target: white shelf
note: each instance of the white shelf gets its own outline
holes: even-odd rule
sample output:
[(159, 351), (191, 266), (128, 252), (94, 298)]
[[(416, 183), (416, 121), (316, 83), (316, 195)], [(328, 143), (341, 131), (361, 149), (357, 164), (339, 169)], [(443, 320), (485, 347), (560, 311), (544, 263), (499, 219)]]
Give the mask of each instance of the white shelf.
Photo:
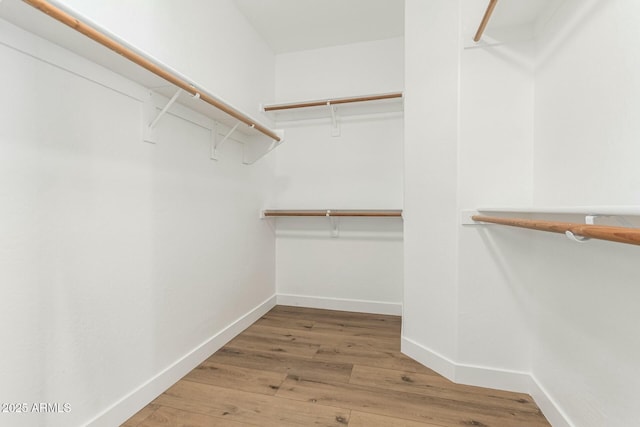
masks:
[(301, 209), (264, 209), (261, 214), (261, 218), (276, 217), (357, 217), (380, 218), (402, 218), (402, 209)]
[[(264, 105), (263, 109), (267, 115), (277, 123), (296, 121), (324, 119), (332, 119), (331, 108), (339, 117), (375, 115), (393, 113), (402, 113), (404, 107), (402, 91), (393, 93), (364, 95), (342, 98), (311, 100), (288, 103)], [(383, 99), (374, 99), (381, 96)]]
[[(170, 98), (176, 93), (178, 87), (159, 76), (95, 41), (20, 0), (2, 0), (0, 4), (0, 18), (5, 20), (29, 32), (108, 69), (154, 92)], [(213, 94), (192, 80), (97, 24), (85, 16), (55, 0), (51, 0), (47, 2), (83, 23), (166, 72), (188, 83), (197, 93), (210, 98), (255, 124), (251, 126), (243, 123), (237, 128), (237, 132), (246, 136), (248, 140), (262, 143), (268, 149), (271, 139), (256, 128), (261, 128), (282, 138), (282, 132), (269, 130), (266, 126), (219, 97)], [(187, 93), (182, 93), (175, 102), (230, 128), (236, 125), (239, 119)]]
[[(386, 223), (387, 233), (390, 224), (393, 224), (392, 232), (396, 233), (402, 231), (402, 209), (265, 209), (260, 212), (260, 219), (273, 219), (274, 232), (280, 220), (284, 221), (287, 225), (307, 223), (304, 228), (307, 232), (315, 230), (323, 234), (327, 231), (323, 226), (319, 228), (308, 223), (313, 223), (318, 224), (318, 221), (327, 221), (331, 237), (338, 237), (340, 233), (339, 228), (340, 221), (344, 220), (351, 222), (350, 233), (357, 232), (363, 233), (366, 229), (371, 230), (371, 220), (382, 223)], [(365, 228), (357, 227), (354, 230), (353, 221), (363, 224), (369, 224)], [(379, 226), (374, 226), (373, 229), (382, 230)], [(288, 232), (297, 229), (295, 227)], [(290, 235), (296, 235), (295, 231)]]
[(537, 207), (517, 206), (489, 207), (479, 207), (474, 210), (481, 212), (510, 213), (529, 213), (534, 214), (538, 213), (559, 214), (591, 215), (634, 216), (640, 216), (640, 205), (596, 205), (592, 206), (535, 206)]
[(593, 206), (507, 206), (492, 207), (486, 206), (473, 209), (462, 209), (460, 215), (460, 223), (463, 225), (477, 225), (477, 223), (471, 219), (472, 216), (486, 214), (520, 214), (520, 216), (524, 216), (540, 214), (586, 216), (636, 217), (640, 217), (640, 206), (636, 205), (595, 205)]

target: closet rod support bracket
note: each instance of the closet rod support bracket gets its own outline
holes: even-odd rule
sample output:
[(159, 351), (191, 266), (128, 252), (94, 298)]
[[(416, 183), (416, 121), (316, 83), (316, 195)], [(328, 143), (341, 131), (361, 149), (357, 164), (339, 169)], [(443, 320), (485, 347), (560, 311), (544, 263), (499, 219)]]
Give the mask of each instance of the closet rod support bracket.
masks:
[(178, 89), (174, 95), (161, 110), (160, 112), (156, 114), (156, 107), (153, 98), (153, 93), (150, 91), (148, 99), (144, 102), (143, 109), (143, 140), (153, 144), (157, 143), (157, 137), (156, 126), (162, 117), (167, 113), (169, 109), (177, 100), (183, 89)]
[(339, 137), (341, 133), (341, 131), (339, 123), (339, 118), (336, 111), (336, 106), (332, 105), (331, 101), (327, 101), (326, 105), (328, 106), (331, 116), (331, 136), (334, 137)]
[[(576, 236), (572, 231), (567, 230), (565, 233), (566, 237), (570, 240), (574, 242), (580, 243), (584, 243), (589, 240), (590, 240), (590, 238), (581, 236)], [(585, 224), (590, 225), (594, 225), (596, 219), (600, 215), (586, 215), (585, 218)]]
[(276, 224), (277, 218), (275, 217), (269, 217), (265, 215), (265, 209), (261, 209), (259, 213), (259, 218), (262, 220), (266, 220), (266, 222), (268, 226), (274, 234), (277, 232), (276, 228)]
[[(577, 236), (571, 231), (566, 231), (565, 234), (570, 240), (580, 243), (584, 243), (591, 239), (587, 237)], [(613, 215), (604, 215), (590, 214), (585, 216), (585, 225), (596, 225), (596, 219), (600, 217), (610, 217)], [(633, 224), (630, 223), (625, 217), (619, 216), (615, 216), (615, 219), (623, 226), (630, 228), (634, 228)]]
[(169, 109), (177, 100), (182, 91), (182, 89), (178, 89), (171, 99), (168, 102), (158, 114), (155, 118), (150, 124), (149, 122), (149, 128), (153, 129), (162, 117), (166, 114)]
[(217, 133), (216, 131), (216, 136), (214, 139), (214, 144), (212, 148), (211, 157), (211, 159), (215, 160), (219, 160), (218, 151), (237, 129), (239, 126), (241, 122), (237, 122), (229, 131), (220, 141), (217, 141)]
[(326, 216), (329, 220), (331, 229), (331, 237), (335, 238), (339, 237), (338, 218), (331, 215), (331, 210), (327, 210), (326, 212)]
[(472, 217), (480, 214), (477, 210), (471, 209), (462, 209), (460, 215), (460, 224), (463, 225), (482, 225), (482, 223), (479, 223), (473, 220)]
[(591, 239), (587, 237), (577, 236), (572, 232), (568, 230), (564, 232), (566, 236), (569, 240), (579, 243), (584, 243), (589, 240)]

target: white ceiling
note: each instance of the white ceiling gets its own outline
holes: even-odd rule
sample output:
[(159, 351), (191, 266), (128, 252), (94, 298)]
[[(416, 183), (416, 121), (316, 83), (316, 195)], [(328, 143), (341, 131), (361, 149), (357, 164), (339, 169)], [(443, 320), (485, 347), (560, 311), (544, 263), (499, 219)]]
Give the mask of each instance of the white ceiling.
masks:
[(355, 43), (404, 36), (404, 0), (235, 0), (238, 7), (275, 53), (281, 53)]
[[(397, 37), (404, 36), (404, 0), (235, 0), (238, 7), (252, 25), (276, 54)], [(565, 0), (499, 0), (487, 29), (531, 25), (551, 7)], [(462, 0), (462, 24), (465, 37), (475, 32), (490, 0)]]

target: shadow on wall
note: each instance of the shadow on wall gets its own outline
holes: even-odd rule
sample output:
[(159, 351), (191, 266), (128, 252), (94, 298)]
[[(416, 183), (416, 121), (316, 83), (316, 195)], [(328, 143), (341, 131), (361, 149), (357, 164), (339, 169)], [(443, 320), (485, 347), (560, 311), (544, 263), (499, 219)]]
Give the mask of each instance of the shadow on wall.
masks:
[(274, 229), (277, 237), (284, 237), (290, 239), (301, 239), (324, 240), (334, 239), (360, 241), (403, 241), (403, 223), (401, 218), (363, 218), (333, 217), (329, 218), (313, 217), (296, 218), (292, 217), (266, 219)]
[[(536, 35), (541, 40), (538, 45), (538, 53), (536, 63), (536, 69), (540, 69), (544, 67), (550, 58), (555, 54), (559, 47), (565, 43), (568, 39), (574, 36), (579, 28), (602, 8), (610, 5), (611, 2), (605, 2), (597, 0), (567, 0), (559, 3), (560, 4), (546, 22), (536, 31)], [(543, 38), (539, 37), (543, 32), (547, 35)]]
[[(476, 44), (465, 40), (465, 50), (472, 50), (481, 49), (500, 59), (504, 63), (521, 70), (542, 69), (548, 61), (567, 40), (575, 35), (579, 27), (608, 2), (593, 0), (578, 1), (573, 0), (555, 1), (555, 7), (548, 12), (541, 23), (534, 28), (526, 29), (502, 28), (490, 29), (484, 39)], [(528, 51), (529, 42), (536, 41), (537, 54), (532, 58)]]

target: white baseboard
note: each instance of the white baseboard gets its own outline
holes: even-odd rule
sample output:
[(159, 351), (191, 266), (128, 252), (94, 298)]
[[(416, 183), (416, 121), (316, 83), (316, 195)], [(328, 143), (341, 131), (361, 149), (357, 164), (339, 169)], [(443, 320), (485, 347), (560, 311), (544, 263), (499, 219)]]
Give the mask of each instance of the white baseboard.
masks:
[(427, 367), (433, 370), (451, 381), (455, 381), (455, 369), (456, 365), (453, 361), (442, 355), (417, 343), (410, 339), (403, 336), (401, 339), (401, 352)]
[(479, 386), (521, 393), (529, 393), (531, 380), (530, 374), (526, 372), (501, 369), (493, 367), (478, 366), (463, 364), (457, 364), (456, 369), (455, 382), (462, 384)]
[(536, 376), (530, 375), (530, 388), (529, 393), (533, 398), (551, 425), (555, 427), (574, 427), (574, 424), (572, 423), (567, 415), (550, 395), (541, 385), (535, 377)]
[(401, 338), (401, 351), (405, 354), (456, 383), (492, 388), (530, 394), (549, 422), (555, 427), (574, 427), (567, 416), (539, 383), (532, 374), (526, 372), (506, 370), (489, 367), (477, 366), (458, 363), (406, 337)]
[(310, 308), (314, 308), (377, 314), (396, 315), (398, 316), (402, 315), (402, 303), (393, 303), (373, 301), (335, 298), (307, 296), (284, 294), (277, 294), (277, 304), (281, 305), (298, 306)]
[(249, 312), (233, 322), (139, 387), (128, 394), (86, 424), (92, 427), (111, 427), (115, 425), (120, 425), (197, 366), (208, 357), (256, 321), (276, 305), (276, 296), (274, 295), (257, 306)]

